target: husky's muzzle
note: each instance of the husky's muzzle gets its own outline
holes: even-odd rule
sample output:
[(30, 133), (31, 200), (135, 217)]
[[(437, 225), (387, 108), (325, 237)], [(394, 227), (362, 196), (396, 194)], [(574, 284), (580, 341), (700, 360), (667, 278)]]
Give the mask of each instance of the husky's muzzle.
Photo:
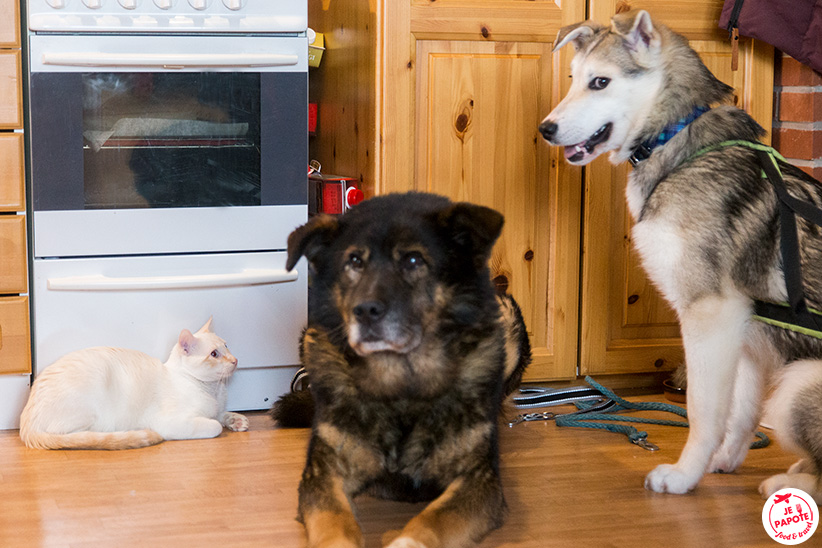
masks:
[[(564, 146), (564, 155), (568, 162), (573, 163), (579, 163), (583, 161), (594, 152), (596, 146), (607, 141), (610, 137), (613, 125), (610, 121), (602, 126), (586, 140), (576, 144)], [(559, 125), (546, 119), (539, 127), (539, 130), (545, 140), (554, 145), (562, 145), (555, 140)]]

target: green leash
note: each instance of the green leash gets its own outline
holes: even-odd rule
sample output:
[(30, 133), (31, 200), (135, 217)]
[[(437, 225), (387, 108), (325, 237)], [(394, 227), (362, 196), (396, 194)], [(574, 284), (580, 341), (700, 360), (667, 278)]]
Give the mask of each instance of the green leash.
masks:
[[(626, 435), (631, 442), (649, 451), (656, 451), (660, 448), (649, 441), (647, 432), (638, 430), (631, 425), (594, 422), (590, 421), (614, 421), (651, 424), (684, 427), (689, 427), (689, 422), (683, 421), (646, 418), (622, 415), (617, 416), (611, 413), (625, 410), (670, 412), (687, 419), (687, 412), (684, 408), (671, 404), (656, 402), (630, 402), (618, 396), (611, 390), (594, 381), (590, 376), (586, 376), (585, 381), (617, 405), (609, 408), (610, 413), (585, 413), (584, 410), (596, 404), (585, 402), (579, 402), (574, 405), (583, 412), (554, 416), (557, 427), (577, 427), (599, 429)], [(769, 439), (763, 432), (756, 432), (757, 441), (752, 443), (750, 448), (754, 449), (766, 447), (771, 443)]]

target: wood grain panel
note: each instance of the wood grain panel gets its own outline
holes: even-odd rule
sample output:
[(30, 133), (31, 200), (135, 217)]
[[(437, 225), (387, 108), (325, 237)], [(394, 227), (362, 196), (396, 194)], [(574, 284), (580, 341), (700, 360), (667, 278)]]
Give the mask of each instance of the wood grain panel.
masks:
[(562, 24), (562, 11), (558, 2), (548, 1), (493, 0), (487, 1), (441, 0), (434, 2), (427, 0), (413, 0), (411, 4), (411, 31), (417, 39), (483, 40), (496, 41), (533, 41), (552, 42)]
[(22, 92), (21, 69), (21, 54), (19, 50), (0, 50), (0, 129), (15, 129), (22, 128)]
[(536, 129), (550, 106), (552, 74), (550, 44), (517, 42), (418, 41), (418, 117), (417, 122), (416, 179), (421, 190), (444, 194), (454, 199), (487, 205), (503, 213), (507, 223), (491, 258), (492, 276), (511, 291), (521, 305), (537, 356), (529, 378), (567, 378), (575, 375), (576, 348), (576, 292), (572, 285), (559, 294), (557, 280), (576, 280), (578, 256), (579, 193), (574, 194), (570, 181), (558, 188), (555, 168), (557, 152), (544, 147)]
[(2, 169), (0, 173), (0, 211), (25, 211), (24, 186), (24, 156), (23, 135), (19, 133), (0, 134), (0, 165)]
[(27, 289), (27, 254), (26, 231), (26, 219), (24, 215), (0, 215), (0, 258), (0, 294), (7, 293), (25, 293)]
[(29, 373), (31, 369), (30, 342), (29, 313), (28, 298), (23, 296), (17, 297), (0, 297), (0, 374), (15, 373)]

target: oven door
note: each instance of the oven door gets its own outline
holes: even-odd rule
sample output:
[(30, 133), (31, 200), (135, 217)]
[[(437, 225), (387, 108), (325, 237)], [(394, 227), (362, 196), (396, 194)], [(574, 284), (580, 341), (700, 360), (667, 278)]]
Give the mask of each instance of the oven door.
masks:
[(282, 249), (283, 235), (306, 220), (307, 210), (307, 38), (295, 36), (193, 36), (31, 35), (30, 40), (30, 138), (34, 257), (60, 257), (265, 250)]

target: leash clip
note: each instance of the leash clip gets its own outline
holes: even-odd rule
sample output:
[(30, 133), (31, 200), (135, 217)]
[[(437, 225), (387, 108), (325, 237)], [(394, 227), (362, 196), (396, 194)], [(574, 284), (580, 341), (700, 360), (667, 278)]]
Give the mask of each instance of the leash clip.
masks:
[(508, 424), (509, 427), (512, 427), (523, 422), (526, 422), (542, 420), (553, 420), (556, 416), (556, 414), (551, 412), (538, 412), (534, 413), (519, 414), (515, 419), (511, 420)]
[(630, 441), (635, 444), (649, 451), (658, 451), (660, 447), (648, 441), (646, 437), (640, 437), (638, 438), (631, 438)]

